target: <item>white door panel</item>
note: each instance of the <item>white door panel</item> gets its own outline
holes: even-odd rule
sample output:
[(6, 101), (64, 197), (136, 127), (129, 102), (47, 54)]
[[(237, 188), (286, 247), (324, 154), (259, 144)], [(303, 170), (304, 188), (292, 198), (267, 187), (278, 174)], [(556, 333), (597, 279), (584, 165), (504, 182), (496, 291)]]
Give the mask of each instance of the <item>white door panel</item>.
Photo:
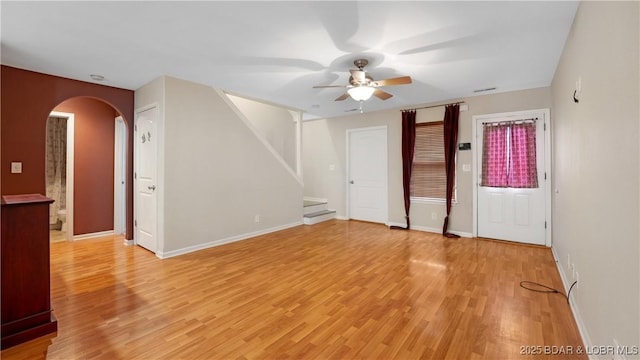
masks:
[[(477, 235), (481, 237), (534, 244), (545, 245), (547, 236), (546, 225), (547, 216), (546, 214), (547, 182), (545, 178), (546, 158), (545, 129), (546, 113), (542, 111), (505, 116), (475, 118), (476, 134), (477, 143), (476, 147), (477, 181)], [(520, 120), (528, 118), (539, 118), (536, 122), (536, 154), (538, 181), (539, 187), (534, 189), (486, 187), (479, 186), (482, 176), (480, 163), (482, 165), (483, 132), (482, 123)]]
[(353, 219), (382, 223), (386, 223), (388, 219), (387, 194), (387, 131), (385, 127), (352, 130), (348, 130), (348, 159), (349, 167), (348, 171), (349, 181), (349, 217)]
[(157, 241), (156, 237), (157, 227), (157, 197), (156, 193), (158, 141), (157, 132), (158, 112), (157, 107), (152, 107), (137, 114), (135, 132), (136, 160), (136, 238), (137, 244), (153, 252), (157, 251)]

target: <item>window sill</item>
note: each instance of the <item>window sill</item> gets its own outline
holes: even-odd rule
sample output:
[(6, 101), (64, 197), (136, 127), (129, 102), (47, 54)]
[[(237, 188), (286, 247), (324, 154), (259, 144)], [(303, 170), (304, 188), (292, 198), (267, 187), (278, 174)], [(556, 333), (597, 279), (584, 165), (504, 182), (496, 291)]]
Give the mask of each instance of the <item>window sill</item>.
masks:
[[(430, 204), (434, 205), (439, 204), (446, 204), (446, 200), (441, 198), (429, 198), (415, 197), (411, 197), (410, 199), (411, 203), (420, 204)], [(457, 199), (452, 199), (452, 205), (458, 204), (457, 203)]]

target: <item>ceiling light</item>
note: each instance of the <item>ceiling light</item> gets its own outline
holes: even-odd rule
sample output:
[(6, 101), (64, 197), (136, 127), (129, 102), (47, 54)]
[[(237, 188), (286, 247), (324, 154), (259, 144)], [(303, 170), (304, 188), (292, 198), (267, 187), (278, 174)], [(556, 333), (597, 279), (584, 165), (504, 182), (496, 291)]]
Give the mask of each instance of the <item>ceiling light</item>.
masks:
[(91, 74), (90, 77), (93, 80), (98, 81), (102, 81), (104, 80), (104, 76), (96, 74)]
[(367, 100), (371, 97), (375, 90), (375, 88), (370, 86), (357, 86), (351, 88), (347, 90), (347, 92), (354, 100), (359, 101), (363, 101)]

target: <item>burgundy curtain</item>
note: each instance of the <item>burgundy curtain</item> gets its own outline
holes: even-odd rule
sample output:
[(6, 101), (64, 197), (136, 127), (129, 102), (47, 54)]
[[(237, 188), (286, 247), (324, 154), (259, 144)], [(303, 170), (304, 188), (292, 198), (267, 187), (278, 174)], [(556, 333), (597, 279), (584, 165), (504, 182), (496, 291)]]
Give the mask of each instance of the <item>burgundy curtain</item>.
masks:
[(416, 110), (402, 111), (402, 153), (403, 175), (404, 201), (406, 225), (406, 228), (395, 226), (390, 227), (394, 229), (409, 229), (410, 225), (409, 213), (410, 209), (410, 186), (414, 154), (414, 150), (416, 134)]
[(455, 183), (455, 158), (457, 143), (458, 128), (459, 108), (459, 104), (455, 104), (451, 105), (447, 105), (445, 109), (444, 124), (444, 150), (445, 160), (446, 182), (446, 216), (444, 220), (443, 230), (442, 234), (447, 237), (458, 237), (460, 236), (448, 232), (449, 215), (451, 208), (451, 204)]

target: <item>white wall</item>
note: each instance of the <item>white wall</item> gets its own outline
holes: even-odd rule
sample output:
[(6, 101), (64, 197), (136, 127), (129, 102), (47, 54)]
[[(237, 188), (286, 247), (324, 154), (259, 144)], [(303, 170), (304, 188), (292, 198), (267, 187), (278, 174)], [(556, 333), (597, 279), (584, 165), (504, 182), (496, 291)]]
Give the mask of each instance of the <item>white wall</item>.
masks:
[[(302, 222), (302, 187), (295, 176), (284, 167), (226, 103), (222, 93), (209, 87), (165, 76), (162, 81), (156, 81), (136, 91), (136, 108), (163, 99), (164, 143), (162, 154), (164, 161), (162, 175), (164, 186), (158, 188), (162, 194), (163, 221), (159, 222), (165, 239), (158, 249), (158, 255), (167, 257), (298, 224)], [(254, 221), (256, 214), (260, 216), (259, 224)]]
[[(556, 192), (553, 199), (553, 247), (568, 282), (572, 283), (572, 274), (567, 269), (567, 254), (579, 274), (578, 288), (573, 291), (574, 309), (587, 341), (594, 345), (613, 345), (613, 338), (621, 345), (640, 346), (640, 305), (639, 192), (639, 54), (639, 2), (581, 2), (552, 84), (553, 151), (554, 157), (552, 185)], [(581, 76), (582, 92), (579, 104), (573, 102), (572, 97), (576, 82)]]
[[(397, 110), (357, 114), (338, 118), (307, 121), (303, 123), (303, 157), (305, 189), (305, 196), (329, 200), (329, 208), (335, 209), (340, 217), (346, 216), (346, 150), (346, 129), (383, 125), (388, 125), (389, 213), (389, 221), (393, 223), (404, 224), (404, 211), (401, 156), (401, 113)], [(472, 147), (476, 144), (472, 137), (472, 116), (493, 113), (544, 108), (550, 108), (550, 88), (539, 88), (530, 90), (518, 91), (479, 96), (464, 99), (469, 110), (460, 113), (458, 142), (472, 142)], [(472, 172), (462, 172), (462, 164), (472, 164), (472, 151), (459, 151), (457, 161), (457, 203), (453, 205), (449, 227), (451, 231), (466, 234), (472, 234), (473, 190)], [(410, 215), (412, 226), (441, 231), (445, 214), (445, 202), (433, 204), (412, 203)], [(444, 114), (444, 106), (430, 109), (417, 110), (417, 122), (442, 121)], [(335, 171), (329, 171), (329, 165), (335, 165)], [(432, 220), (431, 214), (436, 212), (436, 220)]]

